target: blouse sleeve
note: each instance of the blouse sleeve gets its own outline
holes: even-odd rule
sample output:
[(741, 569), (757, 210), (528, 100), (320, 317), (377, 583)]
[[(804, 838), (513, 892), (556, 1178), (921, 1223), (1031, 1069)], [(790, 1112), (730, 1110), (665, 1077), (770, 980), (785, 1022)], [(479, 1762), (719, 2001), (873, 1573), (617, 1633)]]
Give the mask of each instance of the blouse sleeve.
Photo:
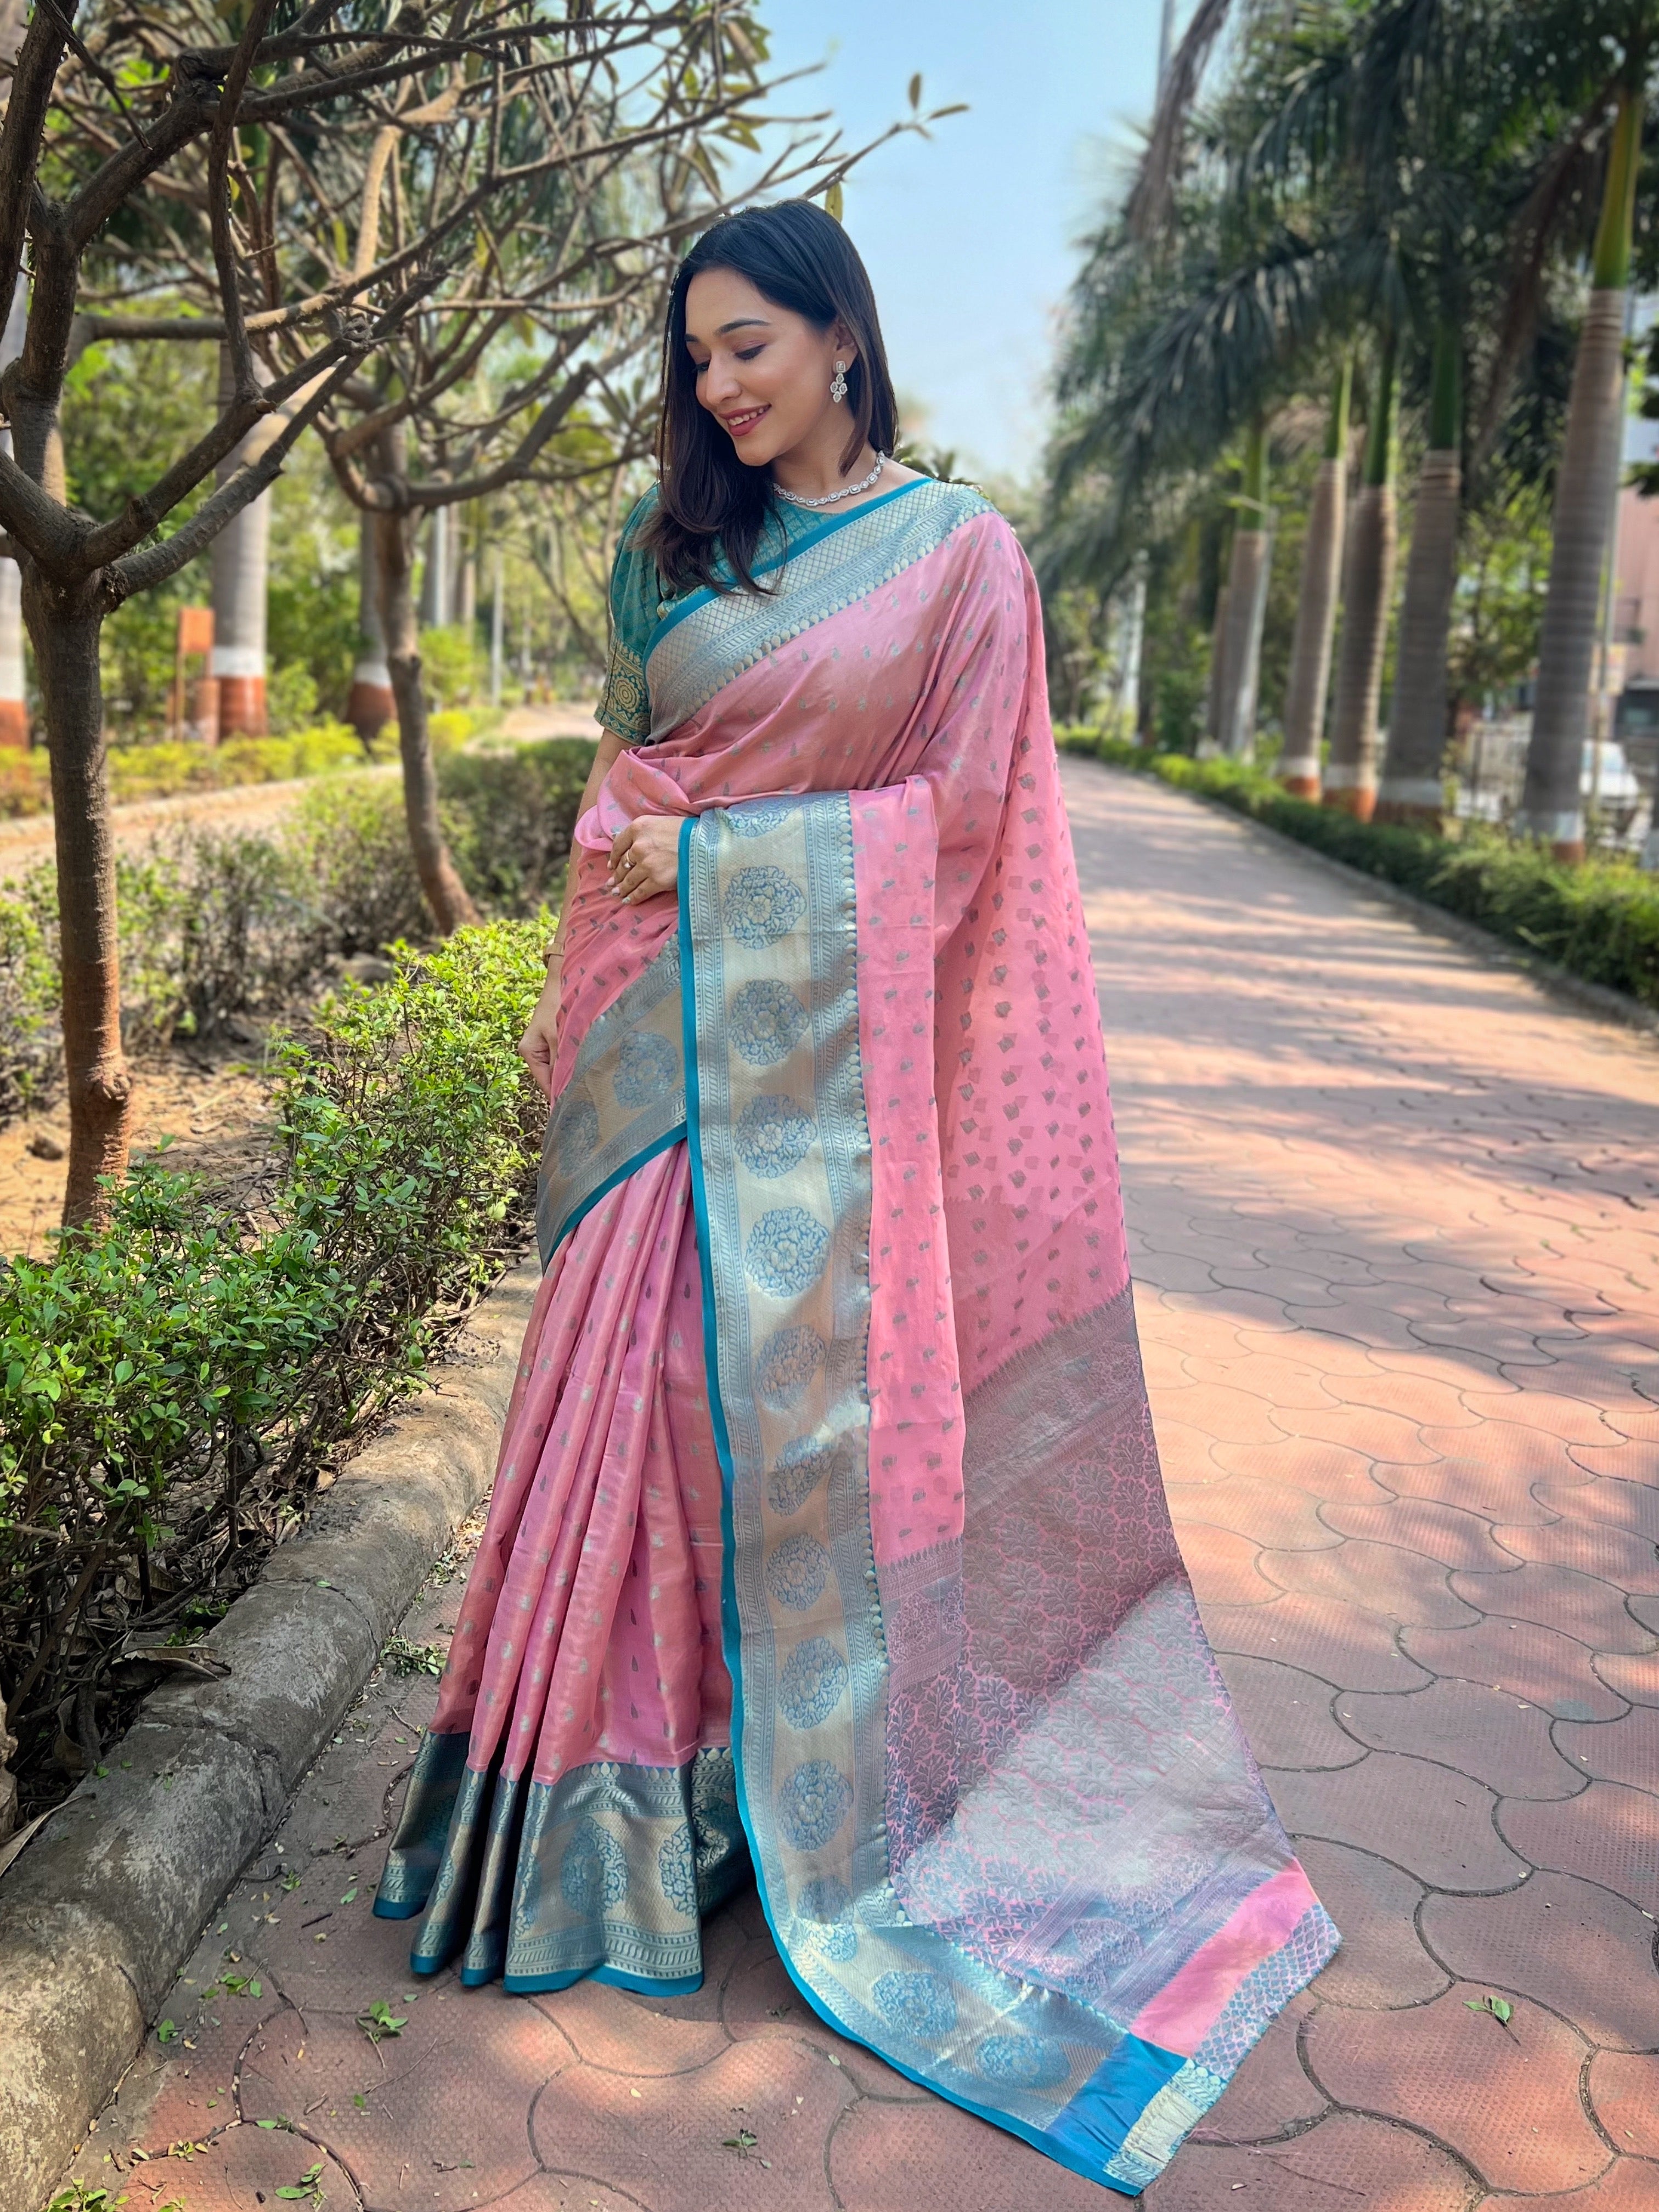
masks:
[(613, 568), (611, 588), (611, 654), (596, 713), (600, 726), (630, 746), (646, 740), (651, 729), (651, 709), (644, 669), (646, 649), (657, 617), (659, 588), (654, 556), (637, 544), (641, 528), (655, 504), (654, 487), (634, 507), (622, 533)]

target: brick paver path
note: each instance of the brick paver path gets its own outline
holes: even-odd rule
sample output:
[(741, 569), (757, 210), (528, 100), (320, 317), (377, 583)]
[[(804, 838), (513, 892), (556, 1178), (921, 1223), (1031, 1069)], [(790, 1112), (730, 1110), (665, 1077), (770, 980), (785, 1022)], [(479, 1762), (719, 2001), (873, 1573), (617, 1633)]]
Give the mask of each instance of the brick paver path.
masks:
[[(1171, 1496), (1205, 1613), (1277, 1802), (1346, 1940), (1334, 1966), (1265, 2039), (1203, 2130), (1146, 2197), (1152, 2212), (1659, 2211), (1659, 1488), (1658, 1255), (1659, 1047), (1553, 1005), (1524, 981), (1440, 942), (1260, 834), (1147, 784), (1073, 763), (1066, 772), (1113, 1053), (1149, 1377)], [(663, 2006), (592, 1986), (528, 2002), (407, 1978), (404, 1929), (368, 1917), (386, 1826), (432, 1686), (422, 1678), (380, 1680), (210, 1930), (167, 2010), (181, 2037), (149, 2046), (77, 2168), (102, 2181), (135, 2142), (155, 2155), (121, 2173), (132, 2207), (247, 2212), (311, 2175), (331, 2211), (465, 2212), (489, 2204), (519, 2212), (1103, 2212), (1110, 2197), (908, 2085), (817, 2023), (782, 1975), (750, 1894), (713, 1926), (705, 1990)], [(434, 1585), (407, 1632), (418, 1641), (454, 1620), (456, 1583)], [(382, 1998), (407, 2025), (376, 2047), (354, 2018)]]

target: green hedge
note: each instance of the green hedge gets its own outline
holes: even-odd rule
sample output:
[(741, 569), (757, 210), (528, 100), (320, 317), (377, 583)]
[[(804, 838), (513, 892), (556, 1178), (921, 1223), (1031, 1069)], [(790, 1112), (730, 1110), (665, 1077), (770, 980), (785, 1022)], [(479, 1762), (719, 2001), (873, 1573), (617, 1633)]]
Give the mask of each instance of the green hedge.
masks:
[(1081, 729), (1060, 732), (1060, 748), (1158, 777), (1176, 788), (1219, 802), (1364, 873), (1393, 883), (1581, 977), (1659, 1008), (1659, 880), (1643, 873), (1628, 860), (1599, 860), (1569, 865), (1485, 824), (1463, 824), (1455, 838), (1422, 829), (1359, 823), (1342, 810), (1291, 797), (1264, 771), (1236, 763), (1154, 752)]
[[(283, 1006), (337, 959), (425, 935), (429, 925), (411, 860), (397, 780), (349, 775), (322, 779), (274, 836), (185, 829), (143, 854), (117, 854), (125, 1041), (139, 1050), (183, 1034), (205, 1036), (239, 1013)], [(526, 916), (557, 902), (580, 794), (595, 748), (590, 741), (554, 739), (497, 753), (446, 752), (438, 762), (442, 820), (461, 876), (481, 908), (489, 914)], [(0, 889), (0, 1120), (50, 1099), (61, 1082), (55, 872), (49, 861)]]
[(157, 1158), (137, 1167), (103, 1231), (64, 1236), (50, 1259), (0, 1261), (0, 1672), (26, 1799), (48, 1801), (118, 1730), (150, 1672), (122, 1656), (127, 1637), (184, 1642), (252, 1578), (270, 1546), (297, 1524), (325, 1456), (422, 1373), (445, 1319), (524, 1242), (546, 1108), (514, 1048), (543, 981), (544, 916), (466, 930), (423, 955), (398, 947), (394, 980), (370, 992), (349, 985), (279, 1049), (280, 1153), (255, 1215)]

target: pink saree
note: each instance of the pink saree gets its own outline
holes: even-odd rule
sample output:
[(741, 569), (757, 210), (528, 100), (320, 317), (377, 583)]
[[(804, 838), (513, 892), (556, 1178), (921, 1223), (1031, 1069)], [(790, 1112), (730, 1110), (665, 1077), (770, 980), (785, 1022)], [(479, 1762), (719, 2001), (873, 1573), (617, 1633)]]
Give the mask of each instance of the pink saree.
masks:
[[(1099, 1016), (1048, 718), (1036, 586), (1010, 527), (971, 489), (925, 481), (797, 534), (760, 596), (702, 592), (659, 610), (626, 686), (650, 721), (579, 830), (539, 1223), (547, 1275), (527, 1336), (488, 1527), (376, 1911), (422, 1917), (412, 1963), (533, 1990), (592, 1974), (664, 1993), (697, 1986), (700, 1917), (751, 1868), (783, 1960), (817, 2010), (906, 2073), (1121, 2194), (1152, 2180), (1275, 2014), (1338, 1942), (1273, 1812), (1207, 1648), (1164, 1504), (1137, 1350)], [(622, 908), (602, 889), (611, 835), (641, 811), (683, 817), (679, 896)]]

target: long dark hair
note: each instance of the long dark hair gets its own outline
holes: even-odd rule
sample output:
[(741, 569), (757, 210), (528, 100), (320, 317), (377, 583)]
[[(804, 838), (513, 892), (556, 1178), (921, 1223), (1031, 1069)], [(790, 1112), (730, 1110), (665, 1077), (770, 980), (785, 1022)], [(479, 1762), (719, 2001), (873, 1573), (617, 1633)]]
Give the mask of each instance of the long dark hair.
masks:
[(665, 329), (657, 453), (660, 483), (659, 502), (642, 538), (671, 587), (723, 586), (714, 564), (722, 552), (741, 588), (758, 590), (750, 568), (775, 500), (769, 471), (739, 461), (729, 436), (696, 398), (696, 370), (686, 347), (686, 295), (692, 279), (706, 269), (728, 269), (744, 277), (772, 304), (800, 315), (824, 331), (839, 320), (855, 341), (856, 357), (846, 372), (852, 430), (841, 465), (848, 469), (867, 441), (890, 455), (897, 442), (896, 406), (872, 287), (866, 268), (840, 222), (811, 201), (795, 199), (726, 216), (701, 237), (680, 265), (672, 284)]

